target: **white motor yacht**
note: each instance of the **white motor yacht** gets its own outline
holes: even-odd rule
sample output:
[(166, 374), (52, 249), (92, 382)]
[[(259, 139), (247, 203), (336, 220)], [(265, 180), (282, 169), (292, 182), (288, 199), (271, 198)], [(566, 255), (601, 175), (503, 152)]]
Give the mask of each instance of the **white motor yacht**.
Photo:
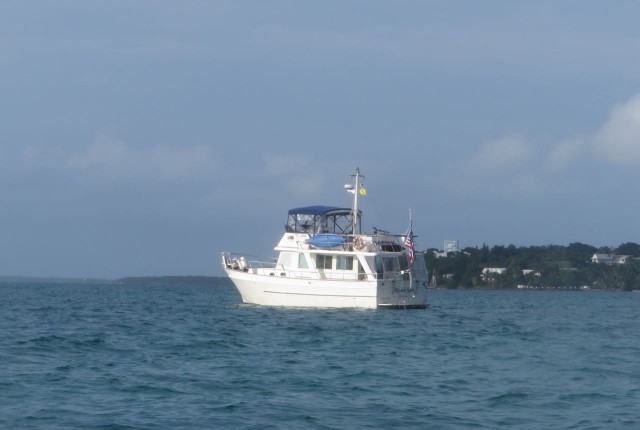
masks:
[(278, 252), (277, 261), (268, 263), (253, 260), (248, 256), (221, 251), (221, 259), (223, 268), (238, 290), (244, 302), (261, 305), (297, 307), (354, 308), (426, 308), (428, 275), (422, 253), (415, 253), (411, 220), (408, 231), (403, 236), (376, 229), (370, 233), (362, 233), (361, 228), (361, 212), (358, 208), (358, 198), (367, 194), (362, 184), (363, 177), (356, 168), (353, 184), (345, 185), (346, 190), (354, 194), (352, 209), (329, 206), (309, 206), (289, 210), (284, 234), (274, 250)]

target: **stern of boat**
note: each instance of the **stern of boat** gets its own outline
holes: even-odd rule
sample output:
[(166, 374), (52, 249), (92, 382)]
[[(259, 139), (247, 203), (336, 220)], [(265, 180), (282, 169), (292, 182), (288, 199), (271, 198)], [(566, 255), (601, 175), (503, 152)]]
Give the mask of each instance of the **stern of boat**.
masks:
[(428, 306), (427, 299), (427, 288), (428, 282), (424, 279), (413, 279), (407, 275), (394, 279), (387, 279), (379, 280), (378, 284), (377, 305), (380, 308), (411, 309), (424, 309)]

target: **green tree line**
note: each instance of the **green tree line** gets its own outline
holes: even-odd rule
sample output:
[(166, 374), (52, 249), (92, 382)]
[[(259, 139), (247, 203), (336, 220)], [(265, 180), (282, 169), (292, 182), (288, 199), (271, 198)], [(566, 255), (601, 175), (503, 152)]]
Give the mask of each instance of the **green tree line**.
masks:
[[(515, 288), (519, 285), (534, 288), (582, 288), (620, 290), (640, 290), (640, 245), (628, 241), (615, 248), (603, 247), (599, 248), (581, 243), (573, 243), (566, 246), (553, 245), (524, 247), (508, 246), (497, 246), (468, 247), (458, 252), (450, 253), (445, 257), (437, 257), (437, 250), (431, 249), (423, 253), (427, 267), (436, 285), (451, 288)], [(608, 265), (591, 263), (591, 257), (596, 254), (607, 254), (630, 255), (625, 264)], [(501, 274), (494, 273), (482, 275), (483, 268), (506, 268), (505, 272)]]

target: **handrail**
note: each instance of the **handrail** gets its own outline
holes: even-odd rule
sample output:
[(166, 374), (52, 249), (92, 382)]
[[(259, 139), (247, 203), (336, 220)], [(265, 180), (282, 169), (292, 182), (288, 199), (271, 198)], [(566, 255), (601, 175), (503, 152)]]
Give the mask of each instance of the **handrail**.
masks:
[(363, 280), (363, 274), (365, 279), (372, 280), (380, 279), (391, 280), (405, 279), (406, 276), (412, 275), (418, 278), (428, 277), (428, 270), (413, 270), (409, 269), (400, 271), (386, 271), (383, 273), (372, 272), (368, 273), (334, 270), (302, 270), (288, 269), (281, 264), (273, 261), (269, 262), (246, 259), (247, 254), (240, 254), (228, 252), (220, 252), (223, 266), (229, 269), (239, 270), (265, 276), (275, 276), (277, 271), (285, 274), (284, 276), (302, 279), (316, 279), (321, 278), (329, 280)]

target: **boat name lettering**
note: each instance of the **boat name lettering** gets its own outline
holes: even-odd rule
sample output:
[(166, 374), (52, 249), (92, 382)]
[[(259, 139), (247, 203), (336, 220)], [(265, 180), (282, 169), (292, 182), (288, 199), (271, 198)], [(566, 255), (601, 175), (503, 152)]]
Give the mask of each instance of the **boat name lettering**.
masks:
[(407, 293), (414, 292), (417, 290), (414, 288), (409, 286), (407, 287), (398, 287), (394, 286), (391, 290), (395, 293)]

